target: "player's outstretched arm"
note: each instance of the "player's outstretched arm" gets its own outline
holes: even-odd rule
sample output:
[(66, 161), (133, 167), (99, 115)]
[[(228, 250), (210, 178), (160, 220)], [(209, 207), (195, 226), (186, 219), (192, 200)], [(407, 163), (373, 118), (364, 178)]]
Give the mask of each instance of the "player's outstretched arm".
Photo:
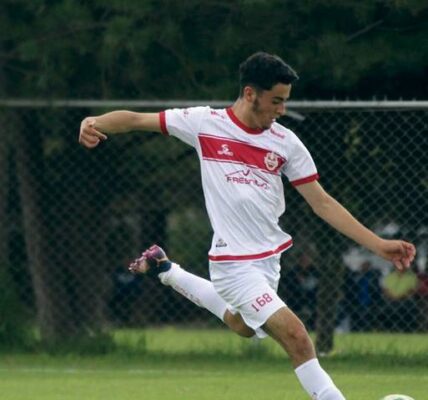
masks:
[(102, 141), (106, 140), (108, 134), (126, 133), (132, 131), (142, 131), (161, 132), (159, 113), (141, 113), (126, 111), (114, 111), (95, 117), (86, 117), (81, 123), (79, 135), (79, 143), (88, 148), (94, 148)]
[(416, 251), (413, 244), (400, 240), (386, 240), (381, 238), (358, 221), (338, 202), (325, 191), (317, 181), (297, 186), (299, 193), (304, 197), (315, 213), (337, 230), (373, 252), (387, 260), (391, 261), (397, 269), (401, 270), (409, 267), (415, 257)]

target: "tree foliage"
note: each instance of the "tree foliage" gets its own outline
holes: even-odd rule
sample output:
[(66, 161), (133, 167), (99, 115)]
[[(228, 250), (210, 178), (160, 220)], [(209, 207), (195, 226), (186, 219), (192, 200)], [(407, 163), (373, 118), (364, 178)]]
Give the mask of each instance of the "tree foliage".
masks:
[(35, 0), (31, 2), (20, 0), (4, 0), (1, 5), (0, 22), (3, 31), (0, 54), (0, 96), (75, 98), (230, 98), (236, 95), (236, 72), (239, 62), (254, 51), (265, 50), (279, 54), (298, 70), (301, 78), (296, 96), (308, 98), (356, 97), (425, 98), (427, 90), (428, 52), (428, 9), (424, 0), (369, 1), (347, 0), (294, 1), (288, 0), (189, 0), (178, 2), (173, 0), (128, 2), (116, 0), (105, 1)]

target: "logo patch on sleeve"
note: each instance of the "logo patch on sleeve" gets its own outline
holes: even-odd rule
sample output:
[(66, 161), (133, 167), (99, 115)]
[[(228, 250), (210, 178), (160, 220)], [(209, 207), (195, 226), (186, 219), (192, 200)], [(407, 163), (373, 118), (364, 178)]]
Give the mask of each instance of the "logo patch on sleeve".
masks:
[(222, 239), (221, 238), (217, 241), (216, 246), (216, 248), (223, 247), (227, 247), (227, 243)]

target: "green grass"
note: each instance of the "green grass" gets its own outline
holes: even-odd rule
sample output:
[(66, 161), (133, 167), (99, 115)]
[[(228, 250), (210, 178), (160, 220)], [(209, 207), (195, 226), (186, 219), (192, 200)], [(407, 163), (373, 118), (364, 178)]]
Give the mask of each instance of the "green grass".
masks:
[[(236, 400), (280, 400), (303, 400), (309, 398), (300, 387), (289, 362), (277, 345), (270, 338), (258, 343), (240, 338), (224, 330), (185, 330), (168, 328), (144, 331), (117, 331), (114, 337), (118, 349), (103, 356), (79, 356), (75, 354), (56, 356), (45, 354), (2, 354), (0, 360), (0, 398), (10, 400), (69, 400), (74, 399), (89, 400), (203, 400), (207, 399)], [(336, 336), (336, 353), (320, 361), (346, 395), (348, 400), (376, 400), (389, 393), (405, 393), (419, 400), (428, 399), (428, 341), (425, 335), (352, 334)]]

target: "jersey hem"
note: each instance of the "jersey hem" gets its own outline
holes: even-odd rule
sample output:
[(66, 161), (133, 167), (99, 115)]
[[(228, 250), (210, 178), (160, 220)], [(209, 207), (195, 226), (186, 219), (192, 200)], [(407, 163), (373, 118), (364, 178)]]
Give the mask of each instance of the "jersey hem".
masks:
[(275, 255), (283, 252), (292, 247), (293, 243), (292, 239), (289, 240), (276, 248), (276, 249), (256, 254), (236, 255), (219, 255), (217, 256), (208, 254), (209, 261), (214, 262), (218, 262), (241, 261), (249, 261), (265, 259)]

